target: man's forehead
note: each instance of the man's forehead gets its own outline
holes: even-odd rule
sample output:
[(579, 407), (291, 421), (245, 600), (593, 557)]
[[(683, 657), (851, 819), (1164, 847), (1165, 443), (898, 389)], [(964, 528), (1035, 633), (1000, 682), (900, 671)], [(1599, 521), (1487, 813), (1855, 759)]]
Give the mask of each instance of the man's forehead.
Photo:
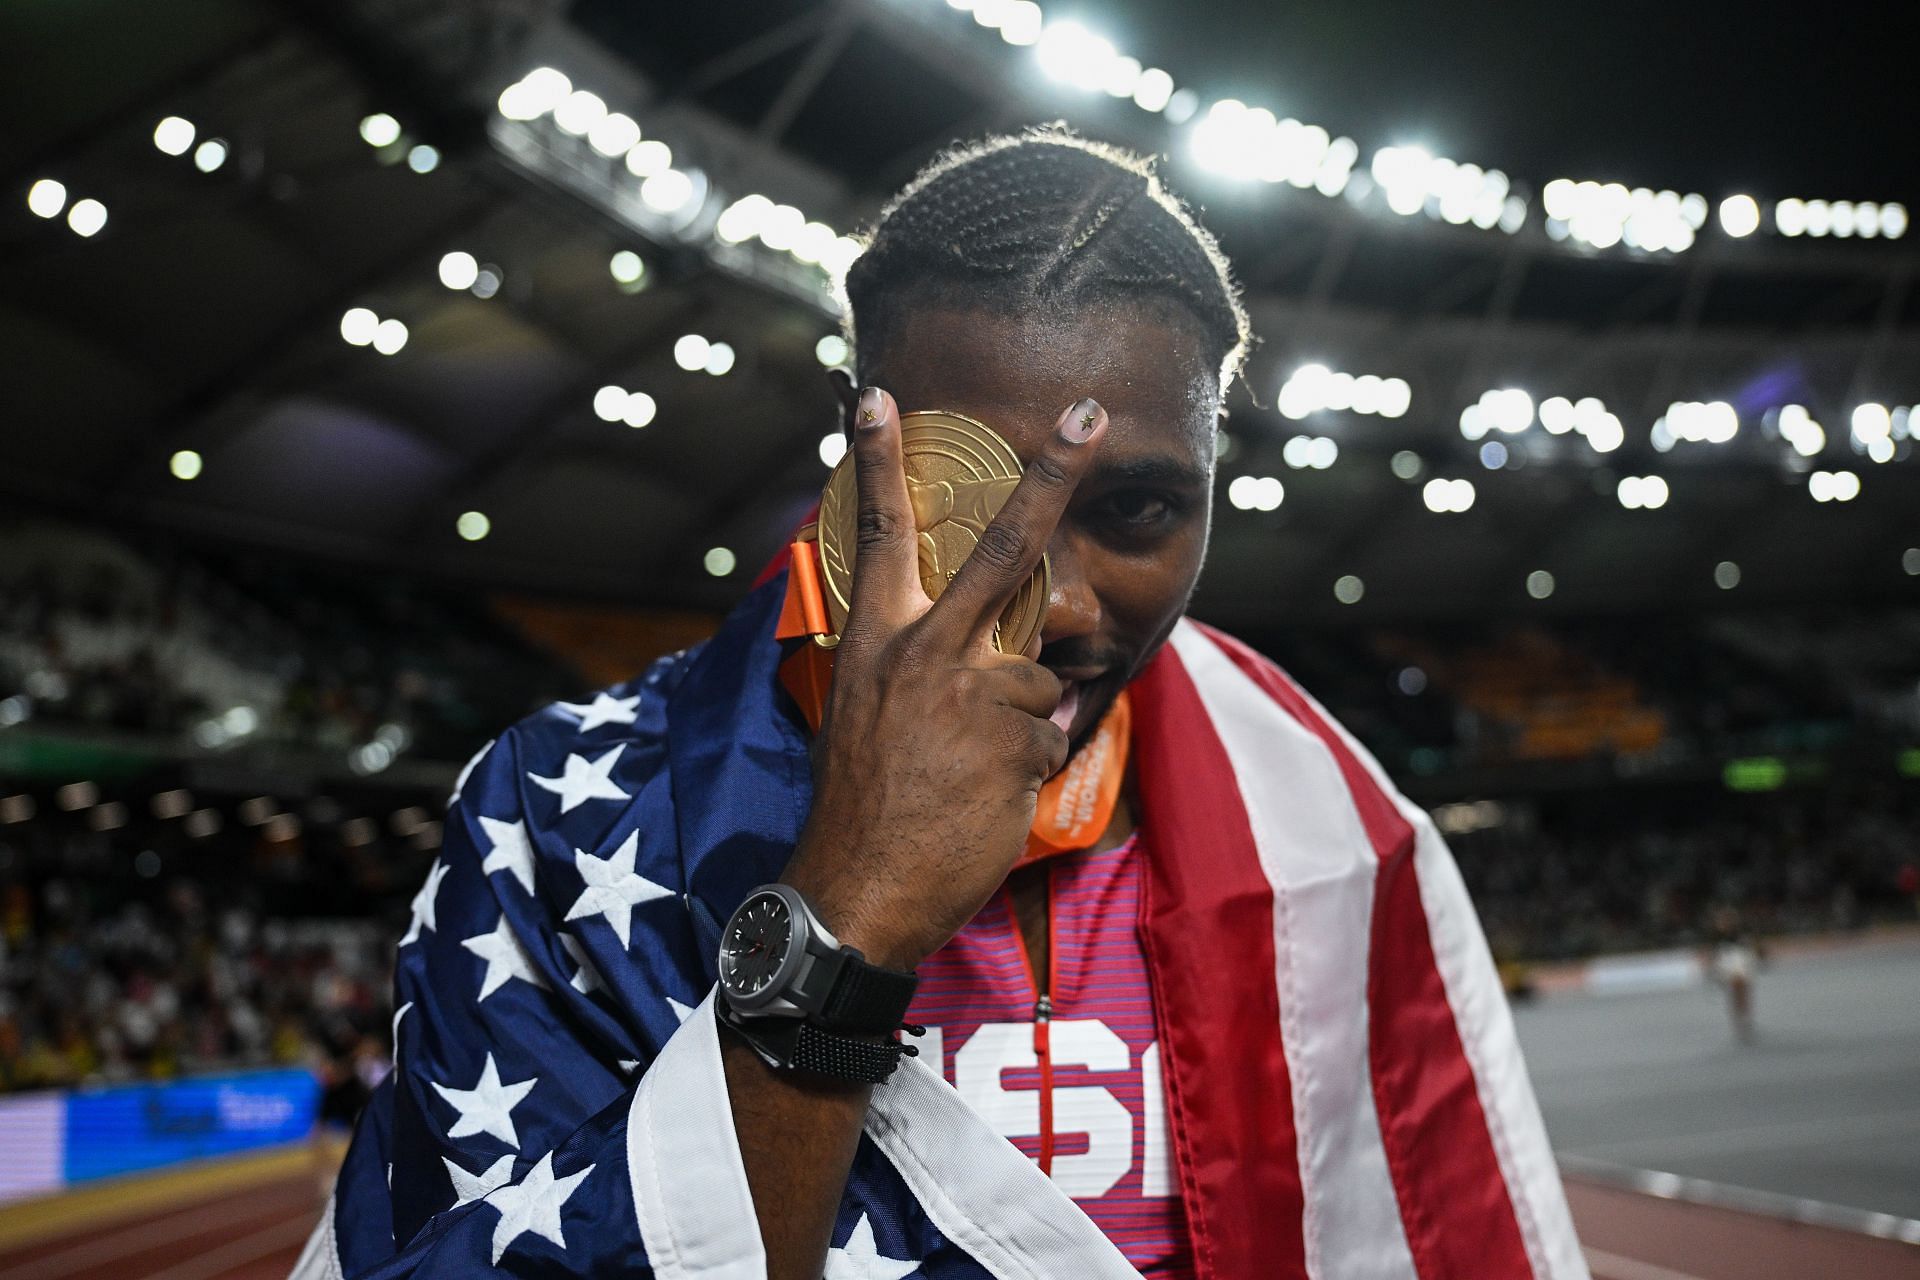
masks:
[(1101, 460), (1141, 462), (1154, 457), (1210, 457), (1218, 396), (1217, 372), (1208, 371), (1197, 341), (1181, 326), (1170, 326), (1147, 311), (1102, 309), (1055, 320), (978, 311), (931, 310), (918, 313), (903, 324), (870, 374), (897, 398), (903, 411), (937, 409), (973, 416), (997, 430), (1024, 456), (1040, 444), (1066, 406), (1084, 395), (1096, 398), (1109, 413), (1111, 425)]

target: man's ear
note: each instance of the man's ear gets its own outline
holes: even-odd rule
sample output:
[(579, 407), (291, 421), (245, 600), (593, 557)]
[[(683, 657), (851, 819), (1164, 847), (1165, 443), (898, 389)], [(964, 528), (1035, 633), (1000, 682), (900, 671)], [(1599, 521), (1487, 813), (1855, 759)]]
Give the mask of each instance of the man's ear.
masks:
[(848, 428), (852, 422), (858, 399), (859, 390), (855, 385), (851, 373), (845, 369), (837, 367), (827, 370), (827, 377), (842, 408), (842, 420), (843, 430)]

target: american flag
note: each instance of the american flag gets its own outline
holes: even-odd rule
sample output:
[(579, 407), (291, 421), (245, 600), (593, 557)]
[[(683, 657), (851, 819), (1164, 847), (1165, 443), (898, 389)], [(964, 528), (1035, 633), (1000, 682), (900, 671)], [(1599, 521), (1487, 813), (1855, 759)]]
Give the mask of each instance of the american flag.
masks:
[[(503, 1275), (765, 1276), (765, 1264), (726, 1094), (711, 1003), (719, 928), (749, 889), (779, 876), (809, 810), (807, 731), (778, 688), (775, 626), (786, 582), (780, 573), (756, 587), (714, 638), (584, 702), (555, 704), (501, 734), (465, 768), (450, 804), (443, 853), (416, 897), (397, 961), (394, 1070), (361, 1118), (329, 1208), (294, 1273), (296, 1280)], [(1229, 636), (1188, 620), (1131, 688), (1147, 869), (1142, 934), (1154, 995), (1173, 1160), (1199, 1275), (1214, 1280), (1273, 1277), (1561, 1279), (1587, 1276), (1493, 964), (1455, 866), (1429, 819), (1396, 792), (1366, 752), (1275, 666)], [(992, 1276), (1028, 1280), (1137, 1274), (1075, 1205), (929, 1067), (908, 1058), (874, 1099), (832, 1236), (827, 1280)]]

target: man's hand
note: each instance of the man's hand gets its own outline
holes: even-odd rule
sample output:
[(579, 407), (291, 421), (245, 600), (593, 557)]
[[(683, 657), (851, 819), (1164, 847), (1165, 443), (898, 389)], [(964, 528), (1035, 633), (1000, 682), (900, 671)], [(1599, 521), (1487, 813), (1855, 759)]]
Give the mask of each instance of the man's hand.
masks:
[(859, 396), (851, 431), (859, 499), (851, 603), (836, 656), (834, 681), (815, 754), (814, 808), (784, 879), (805, 893), (833, 932), (880, 964), (909, 970), (944, 943), (980, 909), (1022, 853), (1041, 785), (1066, 762), (1068, 736), (1048, 719), (1061, 700), (1061, 681), (1027, 654), (1001, 654), (991, 643), (995, 620), (1038, 564), (1107, 426), (1106, 412), (1090, 399), (1072, 404), (939, 600), (929, 600), (920, 583), (913, 509), (904, 468), (898, 407), (887, 393), (870, 387)]

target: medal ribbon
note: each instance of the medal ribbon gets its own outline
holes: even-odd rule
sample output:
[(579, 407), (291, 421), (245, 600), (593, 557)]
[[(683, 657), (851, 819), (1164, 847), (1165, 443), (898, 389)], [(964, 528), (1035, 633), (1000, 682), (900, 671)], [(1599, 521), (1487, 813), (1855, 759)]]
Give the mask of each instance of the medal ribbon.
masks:
[[(1047, 858), (1088, 848), (1098, 840), (1110, 823), (1124, 777), (1131, 741), (1130, 699), (1123, 689), (1088, 742), (1042, 787), (1024, 852), (1014, 868), (1028, 866)], [(793, 541), (787, 593), (775, 638), (802, 641), (780, 664), (780, 679), (815, 733), (820, 729), (833, 672), (833, 649), (814, 639), (831, 635), (821, 592), (815, 542), (808, 536)]]

